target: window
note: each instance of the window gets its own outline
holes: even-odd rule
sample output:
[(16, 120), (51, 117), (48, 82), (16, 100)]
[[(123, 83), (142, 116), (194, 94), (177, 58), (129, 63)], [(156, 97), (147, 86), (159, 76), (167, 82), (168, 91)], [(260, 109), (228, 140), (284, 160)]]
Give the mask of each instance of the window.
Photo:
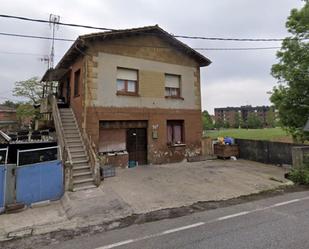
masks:
[(183, 121), (181, 120), (179, 121), (167, 121), (167, 140), (168, 144), (172, 145), (183, 144), (184, 142)]
[(173, 97), (180, 98), (180, 75), (165, 74), (165, 96), (168, 97)]
[(79, 84), (80, 80), (80, 69), (78, 70), (74, 73), (74, 96), (76, 97), (80, 95), (80, 91), (79, 93), (80, 88)]
[(117, 83), (116, 81), (117, 87), (117, 94), (133, 95), (137, 95), (138, 89), (138, 71), (133, 69), (117, 68)]

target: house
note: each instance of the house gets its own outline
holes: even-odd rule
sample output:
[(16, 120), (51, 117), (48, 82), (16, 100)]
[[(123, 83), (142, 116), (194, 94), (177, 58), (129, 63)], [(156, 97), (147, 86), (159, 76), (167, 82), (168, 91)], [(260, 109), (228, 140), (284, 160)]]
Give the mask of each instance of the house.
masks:
[(17, 125), (16, 109), (14, 108), (3, 105), (0, 105), (0, 128), (5, 130), (7, 129), (11, 129), (16, 127)]
[(41, 81), (59, 81), (58, 96), (61, 103), (60, 114), (62, 119), (66, 107), (72, 108), (73, 114), (81, 133), (86, 135), (97, 153), (107, 158), (107, 163), (116, 165), (125, 166), (129, 164), (156, 164), (181, 161), (186, 157), (200, 154), (202, 130), (201, 113), (200, 68), (208, 65), (212, 62), (202, 55), (178, 40), (158, 26), (151, 26), (139, 28), (88, 34), (79, 37), (62, 58), (55, 68), (47, 71)]

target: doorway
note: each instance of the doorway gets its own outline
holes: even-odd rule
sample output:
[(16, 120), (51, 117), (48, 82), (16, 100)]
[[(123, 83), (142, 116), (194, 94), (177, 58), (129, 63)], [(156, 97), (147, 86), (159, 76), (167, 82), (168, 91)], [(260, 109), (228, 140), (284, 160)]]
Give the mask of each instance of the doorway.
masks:
[(129, 155), (129, 164), (135, 162), (139, 165), (143, 165), (147, 164), (147, 132), (146, 128), (129, 128), (131, 129), (127, 129), (126, 140), (126, 148)]

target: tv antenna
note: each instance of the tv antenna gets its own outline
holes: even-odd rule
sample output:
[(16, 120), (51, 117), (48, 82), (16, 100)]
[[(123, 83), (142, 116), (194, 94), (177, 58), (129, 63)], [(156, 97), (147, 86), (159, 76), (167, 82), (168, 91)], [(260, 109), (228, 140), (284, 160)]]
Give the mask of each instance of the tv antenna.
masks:
[(52, 29), (52, 44), (49, 63), (49, 68), (53, 68), (54, 66), (54, 59), (55, 51), (54, 47), (55, 35), (55, 30), (59, 28), (60, 16), (58, 15), (50, 14), (49, 19), (50, 28)]

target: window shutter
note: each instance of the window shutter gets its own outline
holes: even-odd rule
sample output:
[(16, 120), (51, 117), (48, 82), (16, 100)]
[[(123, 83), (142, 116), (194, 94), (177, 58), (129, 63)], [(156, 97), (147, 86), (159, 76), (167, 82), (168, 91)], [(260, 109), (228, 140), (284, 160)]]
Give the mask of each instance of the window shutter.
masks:
[(129, 80), (133, 81), (137, 81), (137, 70), (127, 69), (122, 68), (118, 68), (117, 71), (117, 79)]
[(166, 74), (165, 77), (165, 85), (166, 87), (175, 88), (180, 88), (180, 76), (178, 75), (172, 75)]

